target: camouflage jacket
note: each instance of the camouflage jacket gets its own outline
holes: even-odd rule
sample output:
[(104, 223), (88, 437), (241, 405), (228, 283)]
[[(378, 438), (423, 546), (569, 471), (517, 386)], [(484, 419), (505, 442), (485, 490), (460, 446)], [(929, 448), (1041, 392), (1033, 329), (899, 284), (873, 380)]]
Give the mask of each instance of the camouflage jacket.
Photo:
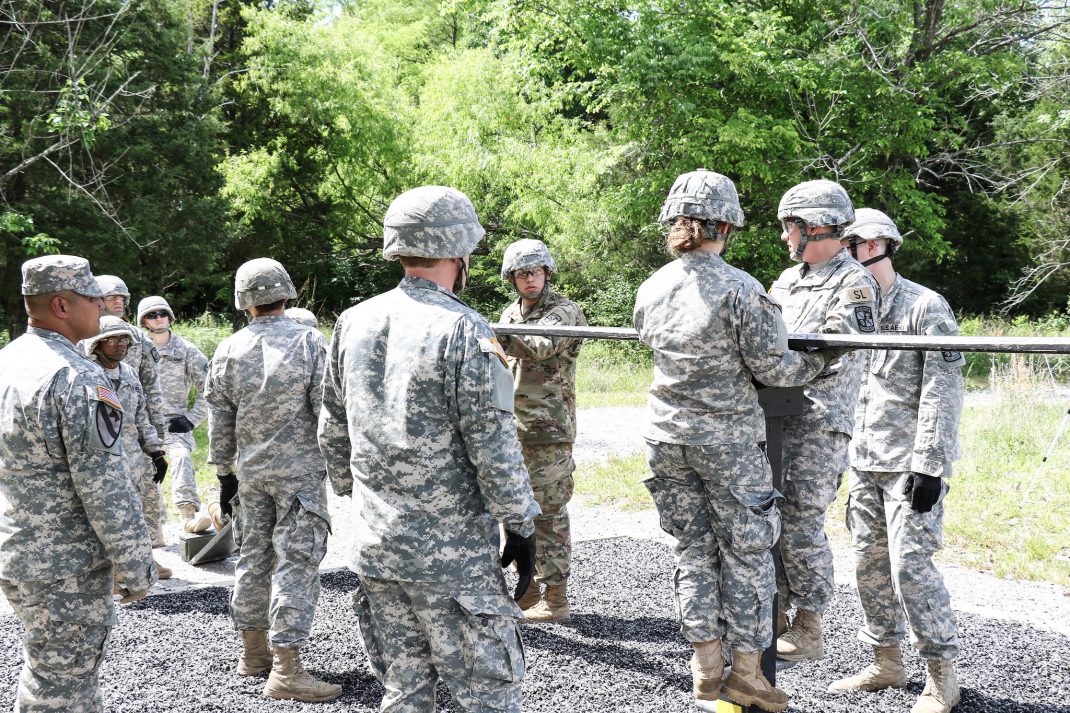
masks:
[(825, 367), (825, 357), (788, 350), (786, 329), (778, 307), (754, 278), (710, 252), (692, 251), (660, 269), (638, 288), (633, 320), (641, 341), (654, 351), (654, 376), (648, 395), (648, 423), (643, 436), (654, 441), (690, 445), (764, 442), (765, 422), (752, 379), (771, 385), (790, 386), (806, 383)]
[[(875, 334), (877, 330), (876, 322), (879, 302), (879, 287), (869, 271), (842, 249), (838, 254), (822, 265), (812, 267), (802, 263), (785, 270), (770, 289), (770, 294), (781, 304), (786, 325), (791, 333)], [(795, 422), (807, 425), (812, 429), (839, 432), (850, 435), (853, 429), (853, 415), (861, 379), (861, 354), (856, 351), (830, 363), (820, 375), (805, 387), (804, 392), (810, 403), (805, 413), (795, 418)]]
[(153, 466), (148, 454), (163, 450), (163, 443), (148, 418), (146, 399), (136, 371), (129, 365), (124, 362), (120, 362), (116, 371), (110, 371), (101, 367), (112, 386), (113, 393), (117, 395), (123, 407), (124, 415), (122, 430), (122, 438), (124, 458), (128, 469), (137, 483), (146, 470), (153, 470)]
[(407, 277), (394, 289), (346, 310), (338, 319), (330, 346), (319, 429), (320, 446), (336, 493), (352, 492), (356, 527), (351, 562), (354, 571), (371, 577), (407, 581), (436, 582), (500, 573), (498, 521), (525, 536), (534, 532), (533, 517), (541, 513), (532, 492), (514, 422), (512, 380), (502, 351), (485, 319), (450, 292), (423, 278)]
[(253, 318), (248, 326), (221, 342), (212, 359), (205, 385), (205, 397), (211, 407), (209, 430), (209, 462), (238, 475), (239, 479), (280, 479), (325, 471), (325, 464), (316, 441), (316, 429), (322, 401), (322, 384), (326, 355), (322, 339), (318, 339), (316, 330), (283, 316), (262, 316)]
[(65, 337), (49, 330), (33, 327), (0, 351), (0, 579), (50, 581), (78, 574), (109, 560), (131, 591), (146, 591), (157, 578), (149, 539), (136, 489), (126, 473), (122, 455), (121, 429), (125, 414), (100, 366), (89, 360)]
[[(498, 339), (505, 350), (514, 380), (515, 415), (519, 438), (526, 443), (573, 443), (576, 435), (576, 362), (583, 340), (566, 337), (548, 337), (529, 335), (504, 335)], [(519, 297), (502, 314), (500, 322), (545, 325), (586, 326), (587, 322), (580, 308), (573, 302), (547, 288), (546, 292), (525, 316), (522, 311), (522, 301)]]
[[(888, 472), (910, 471), (937, 476), (950, 476), (952, 463), (960, 457), (958, 426), (964, 399), (964, 385), (961, 369), (965, 362), (960, 352), (870, 350), (863, 353), (864, 379), (856, 410), (854, 435), (850, 450), (851, 466), (857, 470)], [(882, 333), (942, 336), (958, 335), (958, 327), (952, 310), (940, 294), (897, 275), (889, 291), (881, 297), (880, 328)]]
[(164, 438), (167, 432), (166, 408), (163, 394), (159, 379), (159, 354), (150, 338), (134, 325), (129, 325), (132, 339), (132, 343), (123, 362), (132, 367), (137, 374), (146, 396), (148, 416), (151, 424), (157, 429), (160, 439)]
[[(208, 360), (198, 348), (172, 331), (168, 344), (157, 348), (160, 357), (159, 368), (159, 377), (165, 404), (165, 413), (168, 418), (179, 415), (185, 416), (196, 426), (208, 417), (208, 406), (203, 394), (204, 382), (208, 367)], [(188, 408), (190, 389), (196, 389), (196, 395), (192, 409)]]

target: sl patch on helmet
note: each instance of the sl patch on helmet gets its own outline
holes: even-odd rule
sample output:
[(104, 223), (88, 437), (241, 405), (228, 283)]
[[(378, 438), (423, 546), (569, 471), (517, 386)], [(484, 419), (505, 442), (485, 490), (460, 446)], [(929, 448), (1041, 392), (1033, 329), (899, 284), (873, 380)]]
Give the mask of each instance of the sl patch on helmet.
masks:
[(866, 305), (854, 307), (854, 312), (857, 324), (860, 331), (866, 333), (871, 333), (876, 331), (876, 326), (872, 308)]

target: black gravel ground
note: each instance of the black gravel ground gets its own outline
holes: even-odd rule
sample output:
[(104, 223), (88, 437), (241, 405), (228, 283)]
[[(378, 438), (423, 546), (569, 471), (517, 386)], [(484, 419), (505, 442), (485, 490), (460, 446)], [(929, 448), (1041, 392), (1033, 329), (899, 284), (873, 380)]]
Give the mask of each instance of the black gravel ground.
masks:
[[(673, 555), (667, 546), (648, 540), (616, 539), (580, 543), (576, 546), (572, 585), (573, 622), (566, 626), (524, 627), (528, 670), (525, 686), (525, 711), (615, 711), (660, 712), (692, 711), (688, 665), (690, 648), (676, 630), (670, 588)], [(305, 652), (306, 666), (323, 678), (344, 685), (344, 696), (330, 704), (271, 701), (260, 696), (265, 676), (242, 678), (232, 672), (240, 647), (226, 611), (228, 588), (214, 588), (153, 598), (123, 609), (102, 674), (108, 712), (311, 711), (376, 711), (382, 691), (370, 674), (359, 642), (349, 596), (357, 581), (350, 572), (326, 573), (312, 641)], [(1070, 711), (1070, 639), (1029, 626), (959, 613), (962, 653), (958, 661), (962, 696), (958, 713)], [(828, 683), (869, 663), (869, 652), (854, 638), (862, 616), (853, 589), (842, 587), (827, 618), (826, 657), (821, 662), (802, 664), (780, 673), (778, 683), (792, 694), (792, 711), (907, 711), (923, 686), (923, 662), (911, 653), (906, 654), (911, 683), (906, 690), (866, 694), (825, 694)], [(20, 663), (20, 624), (10, 615), (0, 616), (0, 710), (11, 710)], [(454, 710), (440, 686), (439, 710)]]

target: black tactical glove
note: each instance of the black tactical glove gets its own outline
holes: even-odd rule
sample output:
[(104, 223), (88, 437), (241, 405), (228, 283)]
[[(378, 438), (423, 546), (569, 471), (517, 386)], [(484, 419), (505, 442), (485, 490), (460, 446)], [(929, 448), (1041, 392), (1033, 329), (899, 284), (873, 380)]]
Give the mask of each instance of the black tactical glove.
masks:
[(911, 473), (907, 478), (904, 490), (905, 494), (909, 495), (911, 509), (919, 513), (928, 513), (939, 499), (942, 489), (942, 481), (940, 477), (917, 473)]
[(534, 533), (527, 537), (523, 537), (517, 533), (506, 531), (506, 543), (501, 558), (501, 566), (505, 568), (515, 561), (519, 577), (514, 593), (514, 600), (519, 600), (530, 585), (535, 568), (536, 547)]
[(166, 475), (168, 467), (164, 451), (155, 451), (150, 456), (156, 471), (152, 481), (156, 484), (160, 484), (164, 479)]
[(219, 503), (222, 513), (227, 516), (233, 516), (232, 511), (231, 500), (238, 494), (238, 479), (232, 472), (224, 475), (217, 475), (220, 485), (220, 499)]
[(184, 415), (173, 416), (169, 421), (168, 431), (172, 433), (186, 433), (191, 432), (194, 428), (194, 424)]

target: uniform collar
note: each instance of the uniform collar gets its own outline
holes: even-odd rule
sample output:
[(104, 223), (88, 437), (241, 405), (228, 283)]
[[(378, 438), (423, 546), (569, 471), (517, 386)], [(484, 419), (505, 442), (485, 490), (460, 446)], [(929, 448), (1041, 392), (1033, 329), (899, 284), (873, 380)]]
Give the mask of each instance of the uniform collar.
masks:
[(27, 330), (27, 334), (32, 334), (41, 338), (53, 341), (76, 352), (82, 357), (86, 357), (67, 337), (55, 331), (39, 327), (32, 326), (28, 326)]
[(422, 277), (412, 276), (404, 276), (397, 287), (403, 290), (424, 290), (438, 293), (447, 297), (461, 304), (467, 304), (451, 291), (443, 288), (432, 281)]
[(540, 311), (549, 301), (554, 294), (551, 287), (547, 285), (545, 291), (527, 313), (525, 314), (522, 301), (522, 297), (518, 296), (514, 304), (515, 304), (522, 321), (525, 321)]
[(825, 283), (839, 268), (850, 256), (846, 248), (842, 248), (839, 252), (827, 261), (813, 265), (805, 264), (799, 268), (802, 275), (800, 280), (800, 284), (811, 285), (819, 285)]
[(269, 316), (260, 316), (252, 317), (250, 324), (275, 322), (283, 320), (291, 320), (292, 318), (282, 315), (271, 315)]

